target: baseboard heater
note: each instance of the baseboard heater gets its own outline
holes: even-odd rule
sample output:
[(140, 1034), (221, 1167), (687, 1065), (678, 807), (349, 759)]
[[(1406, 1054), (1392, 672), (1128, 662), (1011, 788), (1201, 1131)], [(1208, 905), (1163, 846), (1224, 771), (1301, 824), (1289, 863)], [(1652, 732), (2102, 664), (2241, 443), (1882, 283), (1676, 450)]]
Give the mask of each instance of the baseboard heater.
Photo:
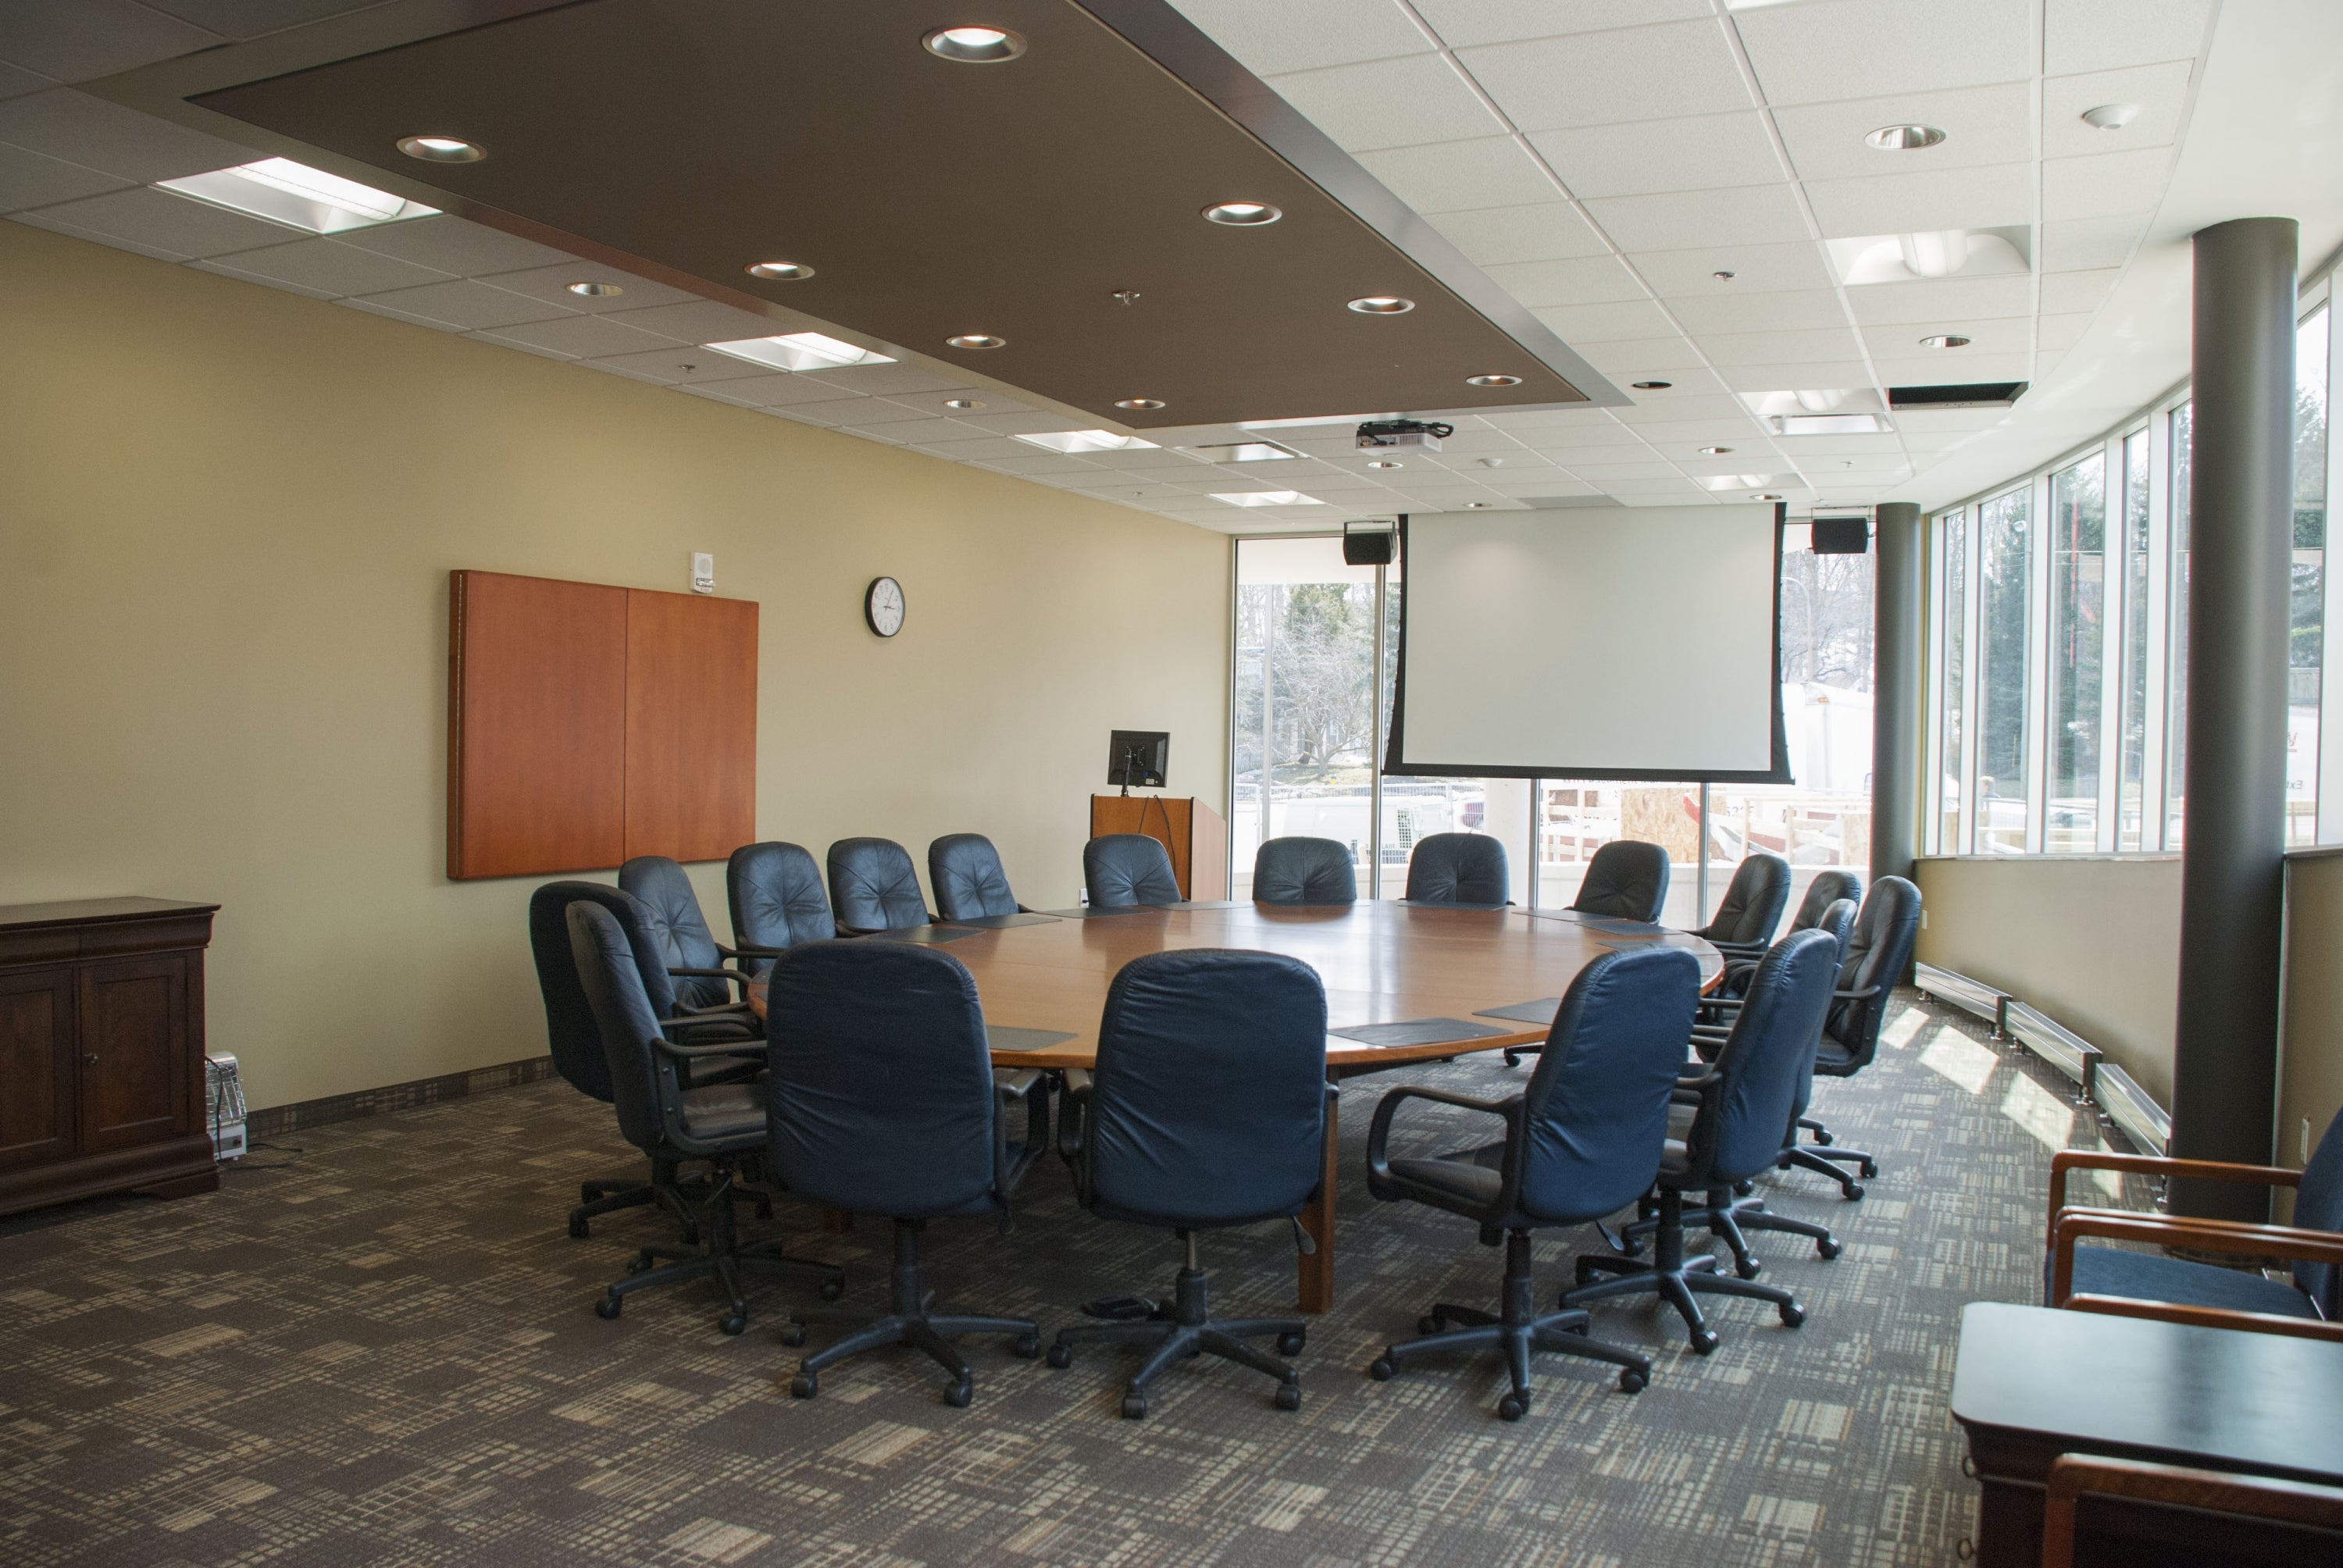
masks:
[(2010, 1000), (2006, 994), (1981, 981), (1925, 963), (1915, 965), (1915, 986), (1926, 996), (1946, 1001), (1991, 1023), (1996, 1038), (2006, 1038), (2004, 1010)]
[(2098, 1049), (2029, 1005), (2006, 998), (2003, 1006), (2003, 1029), (2040, 1059), (2080, 1085), (2084, 1097), (2092, 1097), (2104, 1054)]
[(2170, 1115), (2119, 1066), (2102, 1061), (2094, 1072), (2094, 1096), (2117, 1129), (2142, 1153), (2163, 1157), (2168, 1152), (2172, 1124)]

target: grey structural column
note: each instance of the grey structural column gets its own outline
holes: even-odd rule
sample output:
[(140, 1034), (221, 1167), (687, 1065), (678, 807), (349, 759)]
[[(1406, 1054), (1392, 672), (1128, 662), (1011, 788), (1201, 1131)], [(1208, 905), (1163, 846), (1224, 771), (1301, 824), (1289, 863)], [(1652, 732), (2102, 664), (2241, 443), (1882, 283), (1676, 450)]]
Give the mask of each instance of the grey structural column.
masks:
[[(2181, 1158), (2268, 1164), (2273, 1156), (2280, 1017), (2298, 226), (2292, 219), (2260, 217), (2223, 222), (2195, 235), (2183, 866), (2171, 1153)], [(2259, 1221), (2268, 1218), (2268, 1193), (2243, 1183), (2176, 1182), (2174, 1211), (2197, 1217)]]
[(1925, 618), (1921, 569), (1923, 544), (1920, 509), (1916, 504), (1896, 502), (1878, 505), (1874, 517), (1875, 581), (1874, 691), (1870, 878), (1913, 876), (1918, 846), (1922, 764), (1922, 643)]

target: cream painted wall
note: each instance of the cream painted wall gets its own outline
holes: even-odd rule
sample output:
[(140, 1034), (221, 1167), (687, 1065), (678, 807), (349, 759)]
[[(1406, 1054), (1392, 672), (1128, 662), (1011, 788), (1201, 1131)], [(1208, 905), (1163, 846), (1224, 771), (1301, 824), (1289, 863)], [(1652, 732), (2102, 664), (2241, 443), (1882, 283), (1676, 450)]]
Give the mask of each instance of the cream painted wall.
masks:
[(1916, 869), (1928, 923), (1918, 937), (1917, 959), (1995, 985), (2039, 1010), (2100, 1048), (2167, 1109), (2172, 1103), (2172, 1042), (2176, 1008), (2180, 866), (2178, 857), (1922, 858)]
[[(541, 1054), (547, 1044), (524, 930), (530, 879), (455, 884), (443, 876), (447, 572), (456, 566), (682, 590), (690, 550), (714, 551), (719, 593), (761, 603), (759, 833), (822, 849), (836, 837), (879, 833), (923, 851), (943, 831), (988, 832), (1029, 905), (1074, 900), (1089, 791), (1103, 786), (1107, 730), (1118, 725), (1173, 732), (1172, 787), (1223, 809), (1229, 611), (1227, 538), (1039, 486), (6, 223), (0, 227), (0, 904), (130, 892), (221, 902), (208, 970), (210, 1042), (239, 1055), (256, 1107), (314, 1098)], [(862, 588), (882, 572), (905, 585), (907, 629), (886, 642), (861, 623)], [(721, 866), (695, 869), (703, 903), (722, 930)]]
[(2284, 1039), (2277, 1155), (2279, 1163), (2298, 1167), (2305, 1162), (2304, 1121), (2308, 1121), (2308, 1141), (2314, 1146), (2343, 1105), (2343, 849), (2290, 853), (2287, 859), (2288, 922)]

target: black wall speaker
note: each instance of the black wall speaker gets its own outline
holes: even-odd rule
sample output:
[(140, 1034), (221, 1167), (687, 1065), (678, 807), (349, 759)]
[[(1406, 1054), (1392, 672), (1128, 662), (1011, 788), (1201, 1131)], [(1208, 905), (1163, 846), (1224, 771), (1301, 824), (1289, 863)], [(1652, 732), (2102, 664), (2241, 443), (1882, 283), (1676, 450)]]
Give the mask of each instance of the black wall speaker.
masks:
[(1395, 559), (1397, 534), (1395, 529), (1382, 528), (1355, 530), (1346, 527), (1342, 538), (1343, 558), (1346, 564), (1352, 566), (1390, 566)]
[(1869, 518), (1862, 516), (1832, 518), (1814, 518), (1811, 524), (1811, 548), (1814, 554), (1863, 554), (1866, 552), (1869, 534)]

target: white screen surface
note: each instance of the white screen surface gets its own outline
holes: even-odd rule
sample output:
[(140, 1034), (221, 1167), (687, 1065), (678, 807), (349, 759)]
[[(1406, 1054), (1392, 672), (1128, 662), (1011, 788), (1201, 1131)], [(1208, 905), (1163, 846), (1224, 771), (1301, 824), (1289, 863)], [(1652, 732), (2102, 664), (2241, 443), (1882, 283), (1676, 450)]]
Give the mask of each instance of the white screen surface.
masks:
[(1530, 772), (1554, 778), (1630, 774), (1661, 779), (1769, 774), (1774, 763), (1777, 532), (1772, 503), (1674, 508), (1597, 508), (1413, 518), (1408, 524), (1396, 771)]

